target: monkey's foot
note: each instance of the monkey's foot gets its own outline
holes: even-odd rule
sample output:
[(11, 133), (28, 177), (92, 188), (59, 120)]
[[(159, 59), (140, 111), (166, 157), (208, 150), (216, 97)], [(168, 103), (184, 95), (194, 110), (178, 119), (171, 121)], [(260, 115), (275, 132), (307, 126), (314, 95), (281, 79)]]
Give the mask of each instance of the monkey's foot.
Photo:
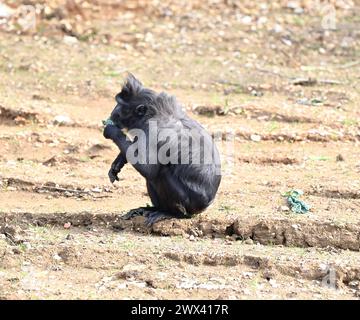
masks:
[(125, 215), (121, 216), (121, 219), (125, 220), (129, 220), (137, 216), (146, 216), (149, 211), (153, 210), (153, 208), (151, 207), (142, 207), (134, 209), (133, 209), (126, 213)]
[(146, 217), (146, 221), (145, 223), (147, 227), (151, 227), (153, 224), (162, 220), (173, 218), (174, 216), (158, 211), (147, 211), (144, 216)]

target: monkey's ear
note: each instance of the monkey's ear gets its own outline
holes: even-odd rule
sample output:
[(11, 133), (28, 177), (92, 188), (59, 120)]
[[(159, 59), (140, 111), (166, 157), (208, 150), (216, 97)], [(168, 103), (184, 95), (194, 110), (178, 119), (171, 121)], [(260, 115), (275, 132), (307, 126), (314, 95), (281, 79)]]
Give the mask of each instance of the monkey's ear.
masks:
[(147, 110), (147, 106), (142, 104), (138, 105), (135, 109), (135, 114), (138, 116), (144, 116), (146, 114)]
[(141, 90), (143, 86), (141, 82), (134, 77), (130, 72), (124, 84), (120, 93), (115, 97), (117, 101), (119, 97), (120, 98), (125, 101), (129, 101), (135, 94)]

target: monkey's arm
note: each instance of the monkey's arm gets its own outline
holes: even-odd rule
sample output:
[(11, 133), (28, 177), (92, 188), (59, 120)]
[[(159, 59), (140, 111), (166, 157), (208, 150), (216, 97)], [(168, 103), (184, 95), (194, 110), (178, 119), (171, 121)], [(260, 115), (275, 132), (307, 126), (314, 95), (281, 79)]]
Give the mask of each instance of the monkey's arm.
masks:
[[(125, 134), (117, 127), (113, 125), (107, 125), (104, 130), (104, 136), (106, 139), (110, 139), (117, 145), (121, 152), (119, 156), (115, 159), (115, 163), (120, 156), (120, 162), (124, 161), (121, 158), (123, 153), (123, 156), (127, 162), (126, 156), (128, 148), (132, 145), (132, 142), (128, 140)], [(143, 176), (147, 179), (152, 179), (157, 177), (159, 169), (159, 164), (149, 164), (147, 163), (143, 164), (138, 162), (136, 163), (131, 163), (136, 170)], [(146, 153), (148, 156), (148, 149)]]
[(116, 181), (114, 180), (119, 181), (118, 174), (127, 162), (126, 156), (122, 153), (120, 152), (119, 154), (113, 162), (110, 169), (108, 173), (109, 178), (111, 182), (112, 183), (114, 183)]

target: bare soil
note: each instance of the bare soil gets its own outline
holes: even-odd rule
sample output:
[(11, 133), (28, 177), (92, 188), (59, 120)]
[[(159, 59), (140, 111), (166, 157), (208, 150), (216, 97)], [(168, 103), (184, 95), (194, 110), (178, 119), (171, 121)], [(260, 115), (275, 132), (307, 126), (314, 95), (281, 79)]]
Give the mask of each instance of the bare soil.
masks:
[[(13, 30), (11, 20), (0, 26), (0, 299), (7, 299), (325, 299), (358, 299), (360, 295), (360, 77), (360, 40), (359, 23), (360, 3), (356, 1), (334, 1), (337, 25), (335, 30), (326, 30), (320, 25), (325, 13), (311, 1), (213, 1), (207, 5), (200, 1), (164, 1), (159, 6), (153, 1), (106, 1), (58, 1), (36, 2), (40, 9), (36, 30)], [(125, 166), (120, 175), (120, 181), (111, 186), (107, 176), (108, 168), (118, 152), (116, 146), (103, 138), (101, 120), (106, 119), (114, 106), (114, 96), (120, 88), (126, 71), (131, 71), (149, 87), (176, 95), (188, 112), (211, 132), (234, 133), (234, 142), (218, 142), (223, 156), (229, 148), (234, 148), (234, 164), (229, 166), (224, 155), (224, 174), (216, 201), (207, 211), (189, 220), (165, 220), (147, 228), (142, 217), (126, 221), (120, 217), (131, 209), (150, 204), (143, 178), (130, 166)], [(296, 214), (287, 209), (282, 193), (292, 189), (304, 190), (302, 199), (312, 207), (308, 214)], [(4, 1), (15, 10), (22, 1)], [(65, 116), (68, 121), (57, 123), (57, 116)]]

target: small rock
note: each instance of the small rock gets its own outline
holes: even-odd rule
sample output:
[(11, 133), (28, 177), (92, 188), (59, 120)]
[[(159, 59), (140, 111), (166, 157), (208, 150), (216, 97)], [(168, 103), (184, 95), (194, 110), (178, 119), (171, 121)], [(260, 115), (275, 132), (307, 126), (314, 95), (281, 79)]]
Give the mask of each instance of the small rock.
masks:
[(26, 241), (24, 242), (23, 243), (23, 244), (27, 250), (31, 249), (32, 248), (30, 243)]
[(24, 117), (18, 116), (14, 119), (15, 124), (20, 125), (25, 125), (27, 121)]
[(339, 153), (336, 157), (336, 161), (338, 162), (345, 161), (344, 157), (340, 154)]
[(261, 136), (256, 134), (252, 134), (250, 137), (251, 140), (255, 142), (257, 142), (261, 141)]
[(190, 235), (189, 238), (190, 241), (195, 241), (195, 239), (194, 235)]
[(288, 206), (284, 205), (280, 207), (280, 211), (285, 211), (283, 212), (288, 211), (290, 210)]
[(269, 282), (272, 287), (275, 288), (279, 287), (279, 286), (276, 281), (277, 280), (271, 279), (270, 278)]
[(74, 122), (67, 116), (63, 115), (59, 115), (57, 116), (53, 119), (53, 123), (61, 126), (62, 125), (70, 125)]
[(67, 222), (64, 224), (64, 228), (66, 229), (69, 229), (71, 226), (71, 222)]
[(21, 250), (20, 250), (17, 248), (13, 248), (12, 250), (14, 254), (21, 254)]
[(241, 22), (246, 25), (250, 25), (252, 22), (252, 17), (248, 15), (247, 15), (245, 16), (241, 19)]
[(111, 276), (106, 276), (101, 279), (101, 280), (103, 283), (107, 283), (113, 280), (113, 277)]
[(248, 272), (244, 271), (246, 272), (242, 272), (243, 276), (247, 278), (252, 278), (254, 274), (252, 272)]
[(56, 253), (53, 257), (53, 259), (59, 261), (63, 259), (57, 254)]
[(70, 234), (69, 234), (66, 236), (66, 240), (73, 240), (74, 238), (74, 236)]
[(248, 245), (254, 244), (254, 241), (251, 239), (249, 238), (244, 241), (245, 244), (250, 244)]
[(279, 33), (283, 31), (283, 27), (279, 24), (275, 24), (273, 28), (273, 30), (275, 33)]
[(79, 42), (77, 38), (72, 36), (64, 36), (63, 41), (65, 44), (70, 45), (78, 44)]
[(124, 283), (118, 284), (117, 287), (119, 289), (126, 289), (127, 285), (125, 282)]

